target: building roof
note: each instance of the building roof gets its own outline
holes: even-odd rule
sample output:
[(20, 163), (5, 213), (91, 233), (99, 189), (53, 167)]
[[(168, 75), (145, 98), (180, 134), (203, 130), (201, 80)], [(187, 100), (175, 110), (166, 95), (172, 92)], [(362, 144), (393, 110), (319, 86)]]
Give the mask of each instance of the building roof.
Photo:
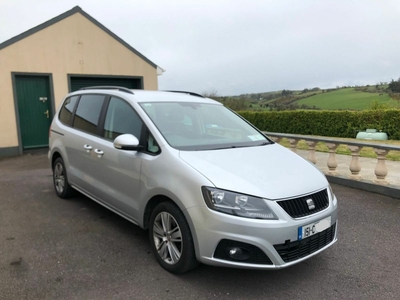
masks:
[(85, 17), (115, 39), (141, 58), (151, 65), (155, 68), (159, 67), (127, 43), (112, 32), (107, 28), (92, 17), (81, 9), (79, 6), (76, 6), (70, 10), (47, 21), (20, 34), (0, 44), (0, 50), (9, 46), (33, 34), (54, 24), (67, 18), (76, 13), (79, 13)]

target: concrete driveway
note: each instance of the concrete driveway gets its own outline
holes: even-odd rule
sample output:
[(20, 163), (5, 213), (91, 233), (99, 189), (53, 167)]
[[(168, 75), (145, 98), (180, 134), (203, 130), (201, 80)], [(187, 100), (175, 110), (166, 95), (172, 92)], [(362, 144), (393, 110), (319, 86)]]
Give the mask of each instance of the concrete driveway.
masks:
[(46, 154), (40, 153), (0, 160), (0, 299), (222, 299), (400, 299), (400, 201), (382, 196), (336, 185), (332, 185), (339, 202), (339, 242), (320, 255), (290, 268), (277, 271), (259, 271), (219, 268), (202, 265), (190, 273), (178, 276), (167, 273), (158, 265), (150, 251), (147, 233), (139, 228), (83, 196), (66, 201), (58, 198), (54, 193)]

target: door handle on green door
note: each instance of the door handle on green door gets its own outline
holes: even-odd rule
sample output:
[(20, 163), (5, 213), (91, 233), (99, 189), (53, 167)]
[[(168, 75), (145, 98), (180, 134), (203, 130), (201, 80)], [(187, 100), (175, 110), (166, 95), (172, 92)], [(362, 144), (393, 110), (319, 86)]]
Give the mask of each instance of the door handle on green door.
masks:
[(49, 110), (47, 110), (43, 113), (46, 114), (47, 118), (49, 118)]
[(92, 146), (91, 146), (87, 144), (86, 145), (85, 143), (84, 148), (88, 154), (92, 149)]
[(97, 155), (99, 159), (104, 153), (104, 151), (97, 149), (96, 149), (94, 151)]

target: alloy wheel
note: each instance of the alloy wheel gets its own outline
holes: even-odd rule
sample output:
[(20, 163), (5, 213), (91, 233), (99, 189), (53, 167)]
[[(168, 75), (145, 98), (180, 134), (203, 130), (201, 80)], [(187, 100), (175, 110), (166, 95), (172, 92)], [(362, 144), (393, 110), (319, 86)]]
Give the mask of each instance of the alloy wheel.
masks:
[(155, 246), (158, 253), (161, 259), (165, 262), (172, 265), (178, 262), (182, 254), (183, 246), (182, 233), (180, 228), (177, 222), (173, 216), (167, 212), (160, 212), (154, 220), (153, 227), (153, 237)]
[(63, 165), (59, 162), (55, 165), (54, 170), (54, 181), (55, 187), (58, 193), (61, 194), (62, 194), (65, 188), (65, 177)]

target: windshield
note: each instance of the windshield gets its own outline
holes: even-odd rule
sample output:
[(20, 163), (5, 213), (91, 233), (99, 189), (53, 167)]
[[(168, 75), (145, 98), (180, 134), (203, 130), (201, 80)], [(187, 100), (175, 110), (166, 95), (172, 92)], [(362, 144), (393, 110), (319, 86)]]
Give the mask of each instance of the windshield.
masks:
[(210, 150), (240, 147), (259, 146), (268, 144), (270, 141), (254, 128), (230, 110), (221, 105), (215, 104), (176, 102), (153, 102), (149, 103), (139, 103), (171, 146), (180, 150)]

